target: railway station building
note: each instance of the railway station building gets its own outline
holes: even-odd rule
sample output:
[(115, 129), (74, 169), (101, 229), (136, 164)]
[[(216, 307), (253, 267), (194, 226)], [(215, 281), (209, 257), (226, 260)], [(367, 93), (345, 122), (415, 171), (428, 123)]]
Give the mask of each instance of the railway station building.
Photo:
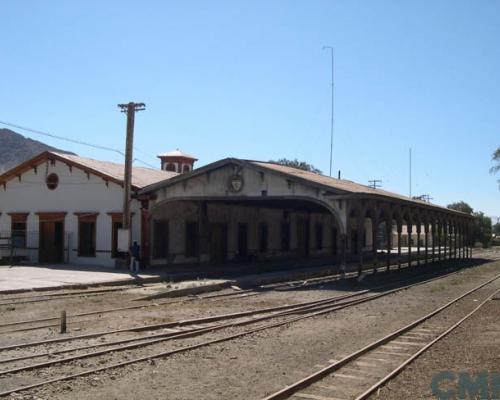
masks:
[(468, 215), (422, 201), (345, 180), (337, 179), (273, 163), (227, 158), (149, 186), (140, 191), (139, 195), (147, 209), (149, 227), (144, 230), (151, 234), (143, 244), (144, 255), (152, 265), (171, 265), (187, 263), (213, 264), (247, 262), (264, 262), (270, 260), (327, 260), (339, 264), (354, 262), (362, 266), (367, 260), (375, 265), (390, 262), (391, 257), (405, 258), (409, 261), (419, 262), (452, 257), (465, 257), (469, 252), (470, 219)]
[[(179, 269), (184, 265), (234, 265), (248, 263), (319, 261), (340, 265), (348, 263), (381, 265), (394, 259), (418, 263), (438, 259), (469, 256), (471, 219), (468, 215), (429, 203), (342, 179), (338, 179), (268, 162), (228, 158), (194, 169), (196, 158), (177, 150), (160, 155), (161, 169), (133, 168), (132, 239), (141, 245), (141, 254), (144, 265)], [(116, 232), (121, 226), (123, 190), (123, 165), (49, 152), (45, 152), (0, 176), (0, 237), (11, 237), (16, 247), (16, 254), (24, 256), (32, 262), (58, 262), (113, 266), (120, 255), (116, 248)]]

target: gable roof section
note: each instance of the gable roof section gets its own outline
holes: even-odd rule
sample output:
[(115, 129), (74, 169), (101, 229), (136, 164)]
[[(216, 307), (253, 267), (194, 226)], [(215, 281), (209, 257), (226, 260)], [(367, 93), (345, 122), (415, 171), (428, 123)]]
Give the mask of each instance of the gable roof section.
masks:
[(270, 162), (257, 161), (253, 160), (245, 160), (234, 158), (226, 158), (196, 169), (189, 173), (184, 174), (162, 181), (158, 182), (143, 189), (141, 193), (149, 193), (159, 188), (170, 186), (176, 183), (231, 164), (275, 172), (287, 178), (310, 186), (314, 186), (330, 192), (333, 195), (345, 195), (355, 197), (359, 196), (376, 197), (389, 200), (401, 201), (418, 206), (430, 209), (437, 209), (453, 214), (468, 217), (470, 215), (438, 205), (419, 200), (412, 199), (406, 196), (360, 184), (344, 179), (339, 179)]
[[(66, 154), (50, 151), (46, 151), (0, 175), (0, 184), (4, 183), (14, 178), (32, 168), (48, 160), (57, 160), (69, 165), (80, 169), (86, 172), (121, 185), (124, 180), (124, 165), (116, 163), (91, 159), (74, 155)], [(132, 187), (137, 190), (152, 184), (174, 177), (178, 173), (149, 168), (139, 167), (132, 167)]]

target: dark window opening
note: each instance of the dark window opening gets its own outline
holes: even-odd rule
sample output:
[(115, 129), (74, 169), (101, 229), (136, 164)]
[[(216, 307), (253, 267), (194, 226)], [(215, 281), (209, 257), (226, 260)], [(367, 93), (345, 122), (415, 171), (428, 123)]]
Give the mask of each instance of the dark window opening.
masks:
[(171, 163), (168, 163), (166, 167), (166, 171), (171, 171), (175, 172), (176, 170), (175, 164)]
[(166, 258), (168, 254), (168, 221), (164, 220), (155, 220), (153, 226), (153, 258)]
[(319, 250), (323, 248), (323, 225), (318, 223), (318, 224), (315, 225), (315, 233), (316, 245), (316, 249)]
[(85, 221), (79, 220), (79, 238), (78, 255), (84, 257), (96, 257), (96, 221)]
[(198, 224), (195, 222), (187, 222), (186, 225), (185, 248), (185, 257), (198, 257)]
[(288, 222), (282, 222), (281, 227), (281, 250), (286, 251), (290, 250), (290, 223)]
[(25, 248), (26, 246), (26, 222), (12, 222), (11, 229), (12, 246), (15, 248)]
[(354, 254), (358, 254), (359, 251), (358, 246), (358, 234), (357, 230), (352, 230), (351, 233), (351, 252)]
[(46, 184), (48, 189), (50, 190), (54, 190), (57, 188), (59, 181), (58, 175), (54, 173), (50, 173), (46, 178)]
[(248, 253), (248, 224), (244, 223), (239, 223), (238, 226), (238, 256), (242, 258), (247, 257)]
[(124, 254), (124, 253), (118, 251), (118, 230), (122, 228), (122, 225), (123, 227), (122, 221), (113, 221), (112, 224), (112, 257), (115, 258), (120, 256)]
[(259, 236), (258, 234), (259, 240), (259, 250), (262, 254), (263, 253), (267, 252), (268, 248), (268, 225), (263, 223), (259, 225)]
[(188, 165), (184, 165), (183, 168), (183, 172), (186, 173), (190, 172), (190, 166)]

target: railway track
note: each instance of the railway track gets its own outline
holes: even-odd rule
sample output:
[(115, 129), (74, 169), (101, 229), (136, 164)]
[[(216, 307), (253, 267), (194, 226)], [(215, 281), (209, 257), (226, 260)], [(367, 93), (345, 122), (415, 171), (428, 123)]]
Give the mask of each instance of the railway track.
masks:
[[(354, 295), (347, 295), (320, 301), (297, 304), (218, 316), (188, 321), (181, 321), (168, 326), (164, 324), (154, 327), (168, 330), (145, 337), (135, 338), (98, 344), (102, 347), (109, 347), (106, 349), (71, 355), (66, 357), (18, 367), (0, 370), (0, 376), (9, 375), (56, 365), (60, 365), (87, 358), (98, 357), (112, 353), (127, 351), (153, 345), (170, 340), (183, 339), (210, 333), (228, 328), (240, 328), (250, 325), (254, 325), (251, 329), (224, 337), (178, 348), (174, 350), (154, 352), (146, 356), (130, 359), (98, 368), (88, 370), (69, 375), (60, 376), (41, 382), (21, 387), (17, 387), (0, 393), (1, 397), (15, 392), (26, 390), (52, 383), (92, 374), (101, 371), (173, 354), (233, 339), (256, 332), (339, 310), (379, 298), (416, 285), (435, 280), (440, 278), (434, 278), (423, 282), (416, 283), (374, 294), (369, 293), (359, 298)], [(0, 349), (7, 350), (16, 348), (59, 343), (72, 340), (89, 339), (89, 334), (75, 338), (64, 338), (41, 342), (20, 344)], [(58, 352), (48, 352), (50, 356), (92, 348), (97, 346), (87, 345), (69, 349), (63, 349)], [(461, 298), (487, 285), (500, 277), (500, 275), (491, 279), (460, 297)], [(46, 354), (40, 354), (33, 357), (27, 356), (6, 361), (30, 360)], [(152, 326), (138, 328), (149, 330)], [(268, 323), (269, 319), (277, 321)]]
[[(255, 289), (248, 289), (230, 293), (189, 296), (174, 300), (152, 302), (145, 304), (133, 305), (96, 310), (82, 313), (69, 314), (68, 319), (68, 323), (75, 324), (84, 324), (97, 320), (95, 319), (79, 319), (81, 318), (96, 315), (100, 316), (104, 314), (130, 310), (142, 309), (152, 307), (165, 306), (173, 304), (202, 300), (222, 300), (232, 298), (237, 299), (247, 297), (256, 296), (271, 290), (283, 291), (294, 290), (298, 287), (303, 288), (311, 288), (337, 281), (342, 278), (337, 274), (304, 280), (297, 280), (264, 285)], [(28, 320), (8, 322), (0, 325), (0, 335), (10, 333), (51, 328), (59, 326), (59, 317), (48, 317), (43, 318)], [(125, 290), (130, 288), (101, 289), (90, 293), (103, 294), (108, 292)], [(62, 293), (60, 296), (74, 295), (75, 297), (86, 296), (88, 292), (79, 292), (77, 293)], [(345, 278), (356, 278), (357, 272), (345, 273)], [(389, 266), (393, 268), (398, 266), (397, 262)], [(407, 264), (403, 264), (402, 269), (407, 269)], [(387, 266), (378, 268), (387, 271)], [(374, 273), (371, 268), (367, 273)], [(497, 255), (496, 259), (500, 259), (500, 256)], [(0, 304), (0, 305), (11, 304), (10, 303)], [(48, 297), (54, 294), (47, 294)]]
[(499, 293), (500, 289), (494, 289), (471, 311), (457, 321), (448, 326), (443, 326), (443, 321), (439, 321), (439, 316), (442, 312), (485, 286), (482, 285), (465, 293), (428, 314), (397, 330), (338, 360), (328, 360), (322, 368), (298, 381), (264, 398), (263, 400), (303, 399), (316, 400), (364, 400), (402, 371), (405, 367), (439, 341), (445, 337), (476, 313)]
[[(327, 304), (336, 302), (365, 295), (371, 292), (382, 291), (387, 294), (406, 289), (410, 287), (415, 286), (448, 277), (454, 274), (460, 273), (463, 269), (457, 269), (445, 274), (438, 274), (436, 277), (436, 271), (432, 271), (425, 275), (410, 276), (409, 278), (390, 282), (370, 288), (355, 291), (349, 294), (337, 296), (330, 296), (323, 299), (298, 303), (289, 304), (282, 306), (232, 313), (210, 318), (224, 319), (276, 311), (303, 306), (311, 306), (319, 304)], [(154, 330), (173, 327), (177, 325), (186, 325), (186, 321), (178, 321), (147, 325), (139, 325), (110, 331), (94, 332), (73, 336), (68, 336), (26, 343), (19, 343), (12, 345), (0, 347), (0, 351), (9, 349), (20, 348), (51, 343), (58, 343), (101, 336), (117, 334), (127, 332), (133, 332)], [(38, 329), (48, 327), (59, 326), (59, 323), (42, 326), (24, 328), (16, 330), (0, 332), (0, 334)], [(228, 298), (232, 293), (227, 294), (213, 294), (208, 296), (204, 296), (203, 299), (215, 299)], [(58, 318), (51, 318), (32, 321), (24, 321), (3, 325), (8, 327), (12, 324), (29, 324), (33, 322), (37, 322), (49, 320), (58, 320)], [(231, 297), (244, 297), (259, 294), (249, 290)], [(167, 302), (163, 303), (158, 303), (153, 305), (166, 305), (176, 303), (174, 302)], [(132, 308), (144, 308), (151, 305), (135, 306)], [(114, 310), (127, 310), (131, 308), (125, 307)], [(95, 314), (93, 313), (85, 313), (79, 315), (84, 315)], [(429, 277), (422, 281), (421, 278), (426, 276)], [(388, 290), (395, 285), (396, 289)], [(101, 314), (102, 310), (95, 312)], [(200, 321), (200, 319), (195, 319), (192, 321)], [(79, 321), (82, 322), (91, 322), (89, 321)], [(404, 285), (400, 287), (396, 286)]]
[[(83, 290), (79, 289), (61, 292), (57, 291), (53, 293), (30, 294), (25, 296), (19, 296), (3, 297), (0, 294), (0, 306), (24, 304), (54, 300), (59, 300), (63, 298), (75, 298), (79, 297), (103, 295), (109, 293), (124, 291), (134, 287), (149, 287), (158, 283), (149, 284), (133, 283), (131, 284), (118, 287), (87, 289)], [(491, 259), (499, 259), (500, 255), (496, 251), (482, 250), (475, 253), (475, 257), (480, 257), (484, 255), (492, 256)], [(338, 279), (338, 274), (334, 275), (308, 279), (311, 283), (326, 279)], [(284, 287), (291, 284), (293, 281), (267, 285), (265, 286)], [(398, 262), (395, 258), (388, 267), (392, 269), (398, 268)], [(388, 268), (386, 264), (377, 266), (376, 271), (384, 271)], [(408, 267), (406, 257), (400, 264), (403, 269)], [(366, 266), (364, 272), (373, 272), (374, 268), (370, 266)], [(434, 263), (449, 261), (453, 261), (454, 259), (439, 260), (435, 259)], [(357, 275), (357, 271), (345, 274), (348, 277)], [(420, 266), (424, 259), (424, 255), (420, 255)], [(412, 261), (416, 266), (417, 261), (416, 256)], [(299, 284), (304, 280), (298, 280), (297, 283)], [(433, 265), (432, 261), (428, 263)]]

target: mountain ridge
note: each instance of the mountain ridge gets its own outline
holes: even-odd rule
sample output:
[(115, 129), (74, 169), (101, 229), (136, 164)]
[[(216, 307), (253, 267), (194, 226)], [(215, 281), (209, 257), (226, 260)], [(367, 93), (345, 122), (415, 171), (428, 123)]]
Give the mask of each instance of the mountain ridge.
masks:
[(9, 129), (4, 128), (0, 128), (0, 174), (1, 174), (45, 151), (55, 151), (75, 155), (75, 153), (53, 147), (39, 141), (29, 138)]

